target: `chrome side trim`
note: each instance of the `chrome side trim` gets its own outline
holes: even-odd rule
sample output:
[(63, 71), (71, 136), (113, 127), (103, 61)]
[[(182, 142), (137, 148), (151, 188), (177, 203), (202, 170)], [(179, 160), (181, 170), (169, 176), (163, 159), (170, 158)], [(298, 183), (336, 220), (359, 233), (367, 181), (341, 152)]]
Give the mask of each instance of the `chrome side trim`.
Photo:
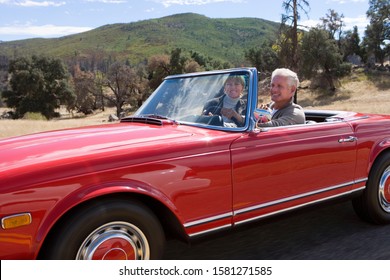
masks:
[[(239, 214), (271, 206), (278, 204), (283, 203), (294, 200), (321, 193), (329, 191), (340, 188), (346, 187), (354, 184), (361, 183), (367, 181), (368, 178), (364, 178), (338, 185), (318, 190), (294, 196), (289, 197), (282, 199), (273, 201), (258, 205), (245, 208), (235, 211), (234, 214)], [(348, 191), (347, 193), (344, 194), (348, 194)]]
[(207, 218), (191, 222), (187, 223), (184, 224), (184, 228), (185, 226), (186, 228), (198, 225), (204, 224), (210, 222), (216, 221), (224, 218), (228, 218), (233, 216), (233, 212), (230, 212), (223, 214), (212, 217)]
[(342, 196), (351, 194), (358, 191), (362, 190), (366, 188), (366, 186), (363, 186), (363, 187), (339, 194), (309, 202), (301, 204), (287, 208), (272, 212), (261, 215), (248, 219), (238, 222), (234, 223), (234, 225), (238, 225), (249, 222), (267, 217), (285, 212), (296, 209), (313, 204)]
[(234, 214), (240, 214), (267, 207), (282, 203), (283, 203), (313, 195), (329, 191), (336, 189), (346, 187), (355, 184), (355, 183), (356, 182), (353, 181), (346, 183), (326, 188), (314, 191), (301, 194), (277, 200), (276, 200), (261, 204), (245, 208), (235, 211)]
[(364, 178), (363, 178), (355, 180), (354, 184), (355, 182), (355, 184), (365, 182), (368, 180), (368, 177)]
[(193, 237), (201, 235), (215, 231), (221, 230), (227, 228), (231, 228), (232, 226), (232, 224), (229, 224), (222, 226), (215, 228), (214, 228), (207, 230), (191, 234), (188, 235), (191, 237)]
[[(228, 218), (234, 216), (251, 211), (267, 207), (286, 202), (302, 198), (313, 195), (332, 190), (360, 183), (367, 181), (368, 178), (363, 178), (353, 181), (342, 184), (307, 193), (265, 203), (255, 206), (245, 208), (232, 212), (230, 212), (212, 217), (207, 218), (183, 224), (186, 229), (187, 228), (219, 220), (224, 218)], [(219, 230), (225, 228), (263, 218), (280, 213), (317, 203), (323, 201), (328, 200), (346, 195), (348, 195), (366, 188), (366, 186), (362, 186), (362, 187), (339, 194), (298, 205), (262, 215), (245, 220), (239, 222), (218, 227), (196, 233), (190, 234), (188, 236), (192, 237), (200, 235)]]

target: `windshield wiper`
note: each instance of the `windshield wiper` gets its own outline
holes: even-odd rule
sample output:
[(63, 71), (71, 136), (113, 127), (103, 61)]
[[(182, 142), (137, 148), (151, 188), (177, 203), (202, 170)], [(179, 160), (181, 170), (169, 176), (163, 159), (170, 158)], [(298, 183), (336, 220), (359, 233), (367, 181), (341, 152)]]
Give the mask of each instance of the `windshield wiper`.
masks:
[(153, 118), (158, 119), (168, 120), (175, 121), (171, 119), (166, 116), (155, 114), (147, 114), (145, 115), (140, 115), (137, 117), (139, 117)]
[(139, 115), (129, 116), (121, 119), (121, 122), (133, 122), (148, 123), (152, 123), (160, 125), (164, 124), (163, 123), (162, 121), (167, 121), (174, 124), (178, 124), (179, 123), (175, 120), (162, 115), (154, 114), (146, 114), (144, 115)]

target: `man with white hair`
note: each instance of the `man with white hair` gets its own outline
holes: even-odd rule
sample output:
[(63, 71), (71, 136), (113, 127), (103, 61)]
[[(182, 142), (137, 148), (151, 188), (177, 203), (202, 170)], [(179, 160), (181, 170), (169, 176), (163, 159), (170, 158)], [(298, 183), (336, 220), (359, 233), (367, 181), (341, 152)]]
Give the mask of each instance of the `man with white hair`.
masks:
[(269, 104), (262, 104), (259, 108), (271, 110), (271, 120), (265, 122), (261, 122), (262, 118), (261, 117), (257, 123), (257, 127), (266, 127), (281, 126), (299, 124), (305, 124), (305, 115), (302, 107), (294, 103), (293, 100), (294, 95), (299, 84), (299, 80), (296, 73), (286, 68), (279, 68), (274, 70), (271, 77), (270, 93), (272, 102)]

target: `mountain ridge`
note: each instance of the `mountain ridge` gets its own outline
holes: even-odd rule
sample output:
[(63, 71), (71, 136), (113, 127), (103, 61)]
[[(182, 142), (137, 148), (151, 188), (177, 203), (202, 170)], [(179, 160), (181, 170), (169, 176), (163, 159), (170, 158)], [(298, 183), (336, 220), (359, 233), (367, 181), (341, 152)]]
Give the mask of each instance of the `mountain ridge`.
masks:
[(180, 48), (185, 52), (194, 52), (237, 65), (244, 60), (245, 50), (258, 47), (265, 41), (275, 41), (279, 27), (279, 23), (257, 18), (210, 18), (196, 13), (184, 13), (159, 18), (126, 23), (107, 24), (85, 32), (50, 39), (36, 38), (0, 43), (0, 56), (12, 57), (23, 55), (43, 54), (69, 60), (76, 55), (87, 56), (99, 52), (112, 55), (119, 59), (127, 59), (134, 63), (139, 63), (153, 55), (164, 54), (169, 54), (172, 49)]

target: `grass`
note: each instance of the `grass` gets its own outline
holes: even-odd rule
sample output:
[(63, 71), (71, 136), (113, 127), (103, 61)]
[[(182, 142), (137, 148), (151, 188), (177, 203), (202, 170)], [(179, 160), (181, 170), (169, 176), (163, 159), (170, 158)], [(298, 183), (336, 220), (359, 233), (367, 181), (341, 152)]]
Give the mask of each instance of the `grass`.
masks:
[(301, 105), (308, 109), (319, 109), (344, 110), (365, 113), (390, 114), (390, 76), (385, 73), (377, 73), (376, 77), (372, 73), (369, 77), (362, 73), (358, 73), (340, 81), (340, 88), (336, 91), (334, 95), (324, 95), (317, 91), (304, 91), (301, 97)]
[[(65, 117), (65, 118), (47, 121), (48, 120), (34, 120), (30, 119), (10, 120), (0, 120), (0, 138), (4, 138), (9, 137), (34, 133), (45, 131), (62, 129), (67, 128), (78, 127), (103, 124), (108, 121), (109, 115), (115, 112), (114, 108), (110, 109), (105, 110), (107, 111), (97, 113), (92, 116), (81, 118), (73, 118)], [(1, 114), (1, 108), (0, 111)]]
[[(366, 113), (390, 114), (390, 77), (389, 73), (376, 73), (368, 75), (361, 72), (355, 72), (353, 75), (340, 81), (340, 86), (333, 95), (325, 94), (323, 90), (314, 90), (307, 88), (298, 90), (298, 103), (306, 109), (341, 110), (352, 111)], [(102, 124), (108, 121), (108, 116), (116, 111), (112, 108), (94, 115), (82, 118), (71, 118), (68, 116), (60, 119), (48, 121), (42, 120), (0, 120), (0, 138), (10, 137), (44, 131), (61, 129), (66, 128)], [(266, 101), (269, 100), (268, 94), (263, 92), (260, 98)], [(5, 110), (0, 108), (0, 114)], [(303, 85), (308, 84), (305, 81)]]

